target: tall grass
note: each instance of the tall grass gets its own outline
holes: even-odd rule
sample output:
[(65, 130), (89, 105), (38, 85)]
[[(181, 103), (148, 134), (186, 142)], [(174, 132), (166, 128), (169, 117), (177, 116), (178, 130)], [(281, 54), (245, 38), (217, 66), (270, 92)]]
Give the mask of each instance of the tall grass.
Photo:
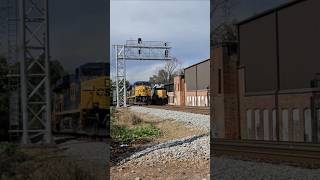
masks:
[(140, 139), (151, 138), (157, 137), (161, 135), (161, 131), (154, 126), (155, 125), (145, 124), (143, 122), (143, 118), (133, 113), (128, 110), (123, 110), (121, 111), (116, 113), (112, 115), (113, 117), (111, 123), (111, 135), (113, 139), (114, 140), (121, 143), (131, 143)]
[(111, 135), (113, 139), (119, 142), (124, 143), (130, 143), (140, 139), (157, 137), (161, 135), (161, 131), (156, 128), (156, 127), (152, 125), (144, 126), (139, 126), (131, 128), (130, 128), (126, 126), (116, 126), (116, 125), (111, 128)]
[(27, 156), (21, 152), (18, 148), (18, 146), (13, 144), (7, 143), (0, 143), (0, 180), (7, 179), (15, 175), (15, 169), (20, 163), (24, 162), (27, 158)]

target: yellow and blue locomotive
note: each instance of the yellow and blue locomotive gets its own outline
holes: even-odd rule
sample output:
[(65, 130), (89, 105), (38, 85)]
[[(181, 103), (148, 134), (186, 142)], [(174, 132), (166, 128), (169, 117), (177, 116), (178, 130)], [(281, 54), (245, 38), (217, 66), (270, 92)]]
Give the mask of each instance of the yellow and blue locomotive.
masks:
[(168, 98), (167, 91), (164, 86), (165, 85), (155, 85), (152, 89), (152, 98), (151, 96), (152, 104), (155, 105), (163, 105), (168, 104)]
[(54, 91), (54, 104), (53, 115), (54, 131), (59, 132), (66, 132), (90, 135), (109, 136), (109, 121), (108, 121), (110, 113), (110, 81), (109, 77), (110, 67), (109, 63), (88, 63), (77, 68), (75, 74), (65, 76), (57, 82)]
[(168, 103), (168, 98), (166, 89), (162, 86), (156, 85), (152, 87), (151, 83), (147, 81), (137, 81), (127, 89), (128, 93), (128, 99), (127, 97), (128, 104), (141, 105), (148, 105), (152, 104), (157, 105), (163, 105)]
[(146, 81), (138, 81), (128, 87), (128, 97), (127, 99), (129, 104), (140, 104), (138, 105), (145, 104), (151, 104), (151, 83)]

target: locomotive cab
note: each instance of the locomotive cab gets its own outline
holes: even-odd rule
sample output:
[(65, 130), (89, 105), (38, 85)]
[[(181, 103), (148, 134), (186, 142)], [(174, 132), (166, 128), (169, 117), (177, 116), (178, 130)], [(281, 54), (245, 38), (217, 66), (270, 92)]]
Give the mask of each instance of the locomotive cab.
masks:
[(159, 105), (164, 105), (168, 103), (167, 99), (168, 101), (167, 91), (163, 85), (155, 85), (152, 90), (152, 104)]

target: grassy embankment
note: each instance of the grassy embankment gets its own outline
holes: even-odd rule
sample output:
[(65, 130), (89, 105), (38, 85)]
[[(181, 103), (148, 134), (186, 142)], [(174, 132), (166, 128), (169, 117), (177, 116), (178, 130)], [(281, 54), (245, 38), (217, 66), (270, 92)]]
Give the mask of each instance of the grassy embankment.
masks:
[(138, 140), (145, 139), (150, 139), (158, 137), (162, 135), (161, 131), (153, 124), (151, 123), (146, 123), (142, 118), (128, 110), (124, 109), (118, 112), (117, 112), (113, 109), (112, 108), (111, 129), (111, 135), (113, 139), (114, 140), (121, 143), (132, 143)]

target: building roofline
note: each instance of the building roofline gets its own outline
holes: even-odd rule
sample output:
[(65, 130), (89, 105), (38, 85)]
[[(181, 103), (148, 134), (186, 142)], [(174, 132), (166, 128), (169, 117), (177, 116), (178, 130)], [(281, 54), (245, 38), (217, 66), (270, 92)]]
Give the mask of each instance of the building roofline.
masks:
[(207, 59), (202, 61), (195, 64), (189, 66), (183, 69), (185, 70), (192, 67), (200, 64), (210, 60), (210, 58)]
[(237, 23), (234, 24), (237, 26), (239, 26), (247, 23), (260, 18), (270, 14), (278, 11), (283, 9), (297, 4), (300, 3), (307, 1), (308, 0), (293, 0), (293, 1), (286, 3), (283, 4), (271, 9), (266, 10), (256, 15), (252, 16)]

